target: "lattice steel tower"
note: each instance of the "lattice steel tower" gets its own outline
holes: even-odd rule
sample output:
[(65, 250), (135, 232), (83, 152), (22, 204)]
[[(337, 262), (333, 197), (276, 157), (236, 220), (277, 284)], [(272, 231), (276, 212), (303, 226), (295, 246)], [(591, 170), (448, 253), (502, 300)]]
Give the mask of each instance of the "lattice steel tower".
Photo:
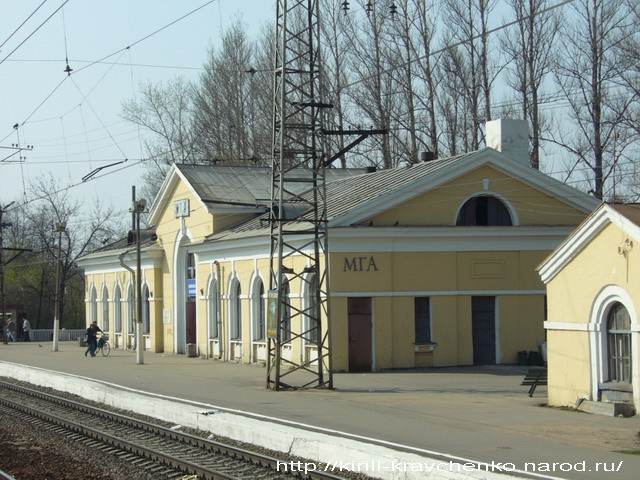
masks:
[[(321, 111), (332, 106), (321, 103), (319, 44), (320, 31), (318, 9), (319, 0), (277, 0), (273, 103), (272, 158), (272, 189), (270, 219), (270, 284), (267, 319), (268, 343), (267, 387), (275, 390), (317, 387), (333, 388), (331, 356), (331, 342), (327, 256), (327, 227), (325, 165), (321, 135)], [(299, 303), (292, 303), (288, 286), (294, 282), (302, 285)], [(301, 352), (295, 348), (295, 344), (301, 344)]]

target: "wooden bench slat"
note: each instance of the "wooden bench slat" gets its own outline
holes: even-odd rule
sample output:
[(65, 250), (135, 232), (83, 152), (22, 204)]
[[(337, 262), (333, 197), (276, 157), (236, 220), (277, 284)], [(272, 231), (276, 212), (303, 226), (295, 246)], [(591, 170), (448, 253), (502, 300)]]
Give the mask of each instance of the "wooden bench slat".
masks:
[(521, 384), (525, 386), (530, 386), (529, 393), (530, 398), (535, 391), (536, 387), (539, 385), (547, 385), (547, 369), (544, 367), (535, 367), (527, 370), (527, 372)]

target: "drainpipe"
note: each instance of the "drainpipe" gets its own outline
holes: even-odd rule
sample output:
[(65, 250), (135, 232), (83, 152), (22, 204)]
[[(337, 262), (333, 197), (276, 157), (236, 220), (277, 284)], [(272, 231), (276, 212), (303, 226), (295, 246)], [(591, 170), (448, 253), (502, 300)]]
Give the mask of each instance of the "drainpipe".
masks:
[(118, 258), (119, 258), (120, 265), (131, 273), (135, 280), (135, 271), (129, 267), (124, 263), (124, 258), (125, 256), (133, 251), (133, 249), (130, 249), (120, 254)]
[[(136, 274), (134, 270), (127, 266), (124, 262), (124, 257), (128, 254), (134, 251), (134, 249), (130, 249), (122, 253), (118, 256), (119, 260), (121, 266), (131, 273), (132, 277), (133, 278), (135, 283), (136, 275)], [(123, 344), (123, 348), (126, 347), (127, 343), (126, 338), (128, 338), (124, 336), (125, 340)], [(124, 332), (124, 328), (123, 331), (123, 337), (125, 333), (128, 335), (128, 333)], [(134, 318), (134, 323), (136, 319)]]
[(219, 358), (223, 360), (227, 359), (223, 356), (226, 354), (226, 350), (224, 346), (221, 319), (221, 314), (220, 310), (221, 306), (220, 289), (221, 276), (220, 265), (217, 259), (214, 263), (216, 267), (216, 274), (217, 278), (216, 285), (216, 321), (218, 334), (219, 352)]

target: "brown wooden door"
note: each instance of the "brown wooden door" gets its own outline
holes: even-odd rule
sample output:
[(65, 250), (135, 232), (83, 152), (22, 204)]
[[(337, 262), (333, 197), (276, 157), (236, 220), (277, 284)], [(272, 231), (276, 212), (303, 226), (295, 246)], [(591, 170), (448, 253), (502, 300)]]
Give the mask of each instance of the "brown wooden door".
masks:
[(492, 365), (496, 364), (495, 314), (495, 296), (478, 296), (472, 298), (472, 326), (473, 348), (473, 359), (474, 365)]
[(189, 299), (186, 303), (186, 307), (185, 311), (186, 317), (186, 330), (185, 335), (187, 344), (192, 343), (196, 343), (197, 338), (196, 335), (196, 304), (195, 299)]
[(372, 359), (372, 304), (370, 296), (362, 298), (348, 298), (348, 329), (349, 361), (349, 372), (367, 372), (371, 371)]

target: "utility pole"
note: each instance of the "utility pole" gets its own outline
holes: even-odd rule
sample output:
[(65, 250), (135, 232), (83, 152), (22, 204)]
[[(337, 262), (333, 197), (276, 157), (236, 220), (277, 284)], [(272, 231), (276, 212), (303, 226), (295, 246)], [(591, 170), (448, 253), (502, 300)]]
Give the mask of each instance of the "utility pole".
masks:
[(56, 267), (56, 285), (54, 315), (53, 344), (53, 351), (59, 351), (59, 337), (61, 313), (60, 290), (60, 275), (61, 253), (61, 249), (62, 233), (66, 231), (66, 221), (61, 221), (63, 222), (56, 223), (54, 227), (54, 232), (58, 234), (58, 243)]
[(4, 325), (2, 339), (4, 344), (8, 344), (7, 337), (7, 331), (5, 293), (4, 251), (3, 242), (3, 233), (4, 229), (13, 225), (9, 222), (4, 222), (2, 217), (8, 207), (9, 207), (15, 202), (11, 202), (3, 207), (0, 205), (0, 280), (1, 284), (0, 286), (2, 310), (2, 318), (1, 320)]
[(142, 324), (142, 292), (141, 269), (141, 250), (140, 227), (140, 215), (146, 210), (146, 200), (142, 199), (137, 201), (133, 200), (131, 210), (135, 216), (136, 248), (136, 272), (135, 276), (136, 282), (136, 328), (135, 332), (136, 352), (136, 364), (144, 364), (144, 353)]

